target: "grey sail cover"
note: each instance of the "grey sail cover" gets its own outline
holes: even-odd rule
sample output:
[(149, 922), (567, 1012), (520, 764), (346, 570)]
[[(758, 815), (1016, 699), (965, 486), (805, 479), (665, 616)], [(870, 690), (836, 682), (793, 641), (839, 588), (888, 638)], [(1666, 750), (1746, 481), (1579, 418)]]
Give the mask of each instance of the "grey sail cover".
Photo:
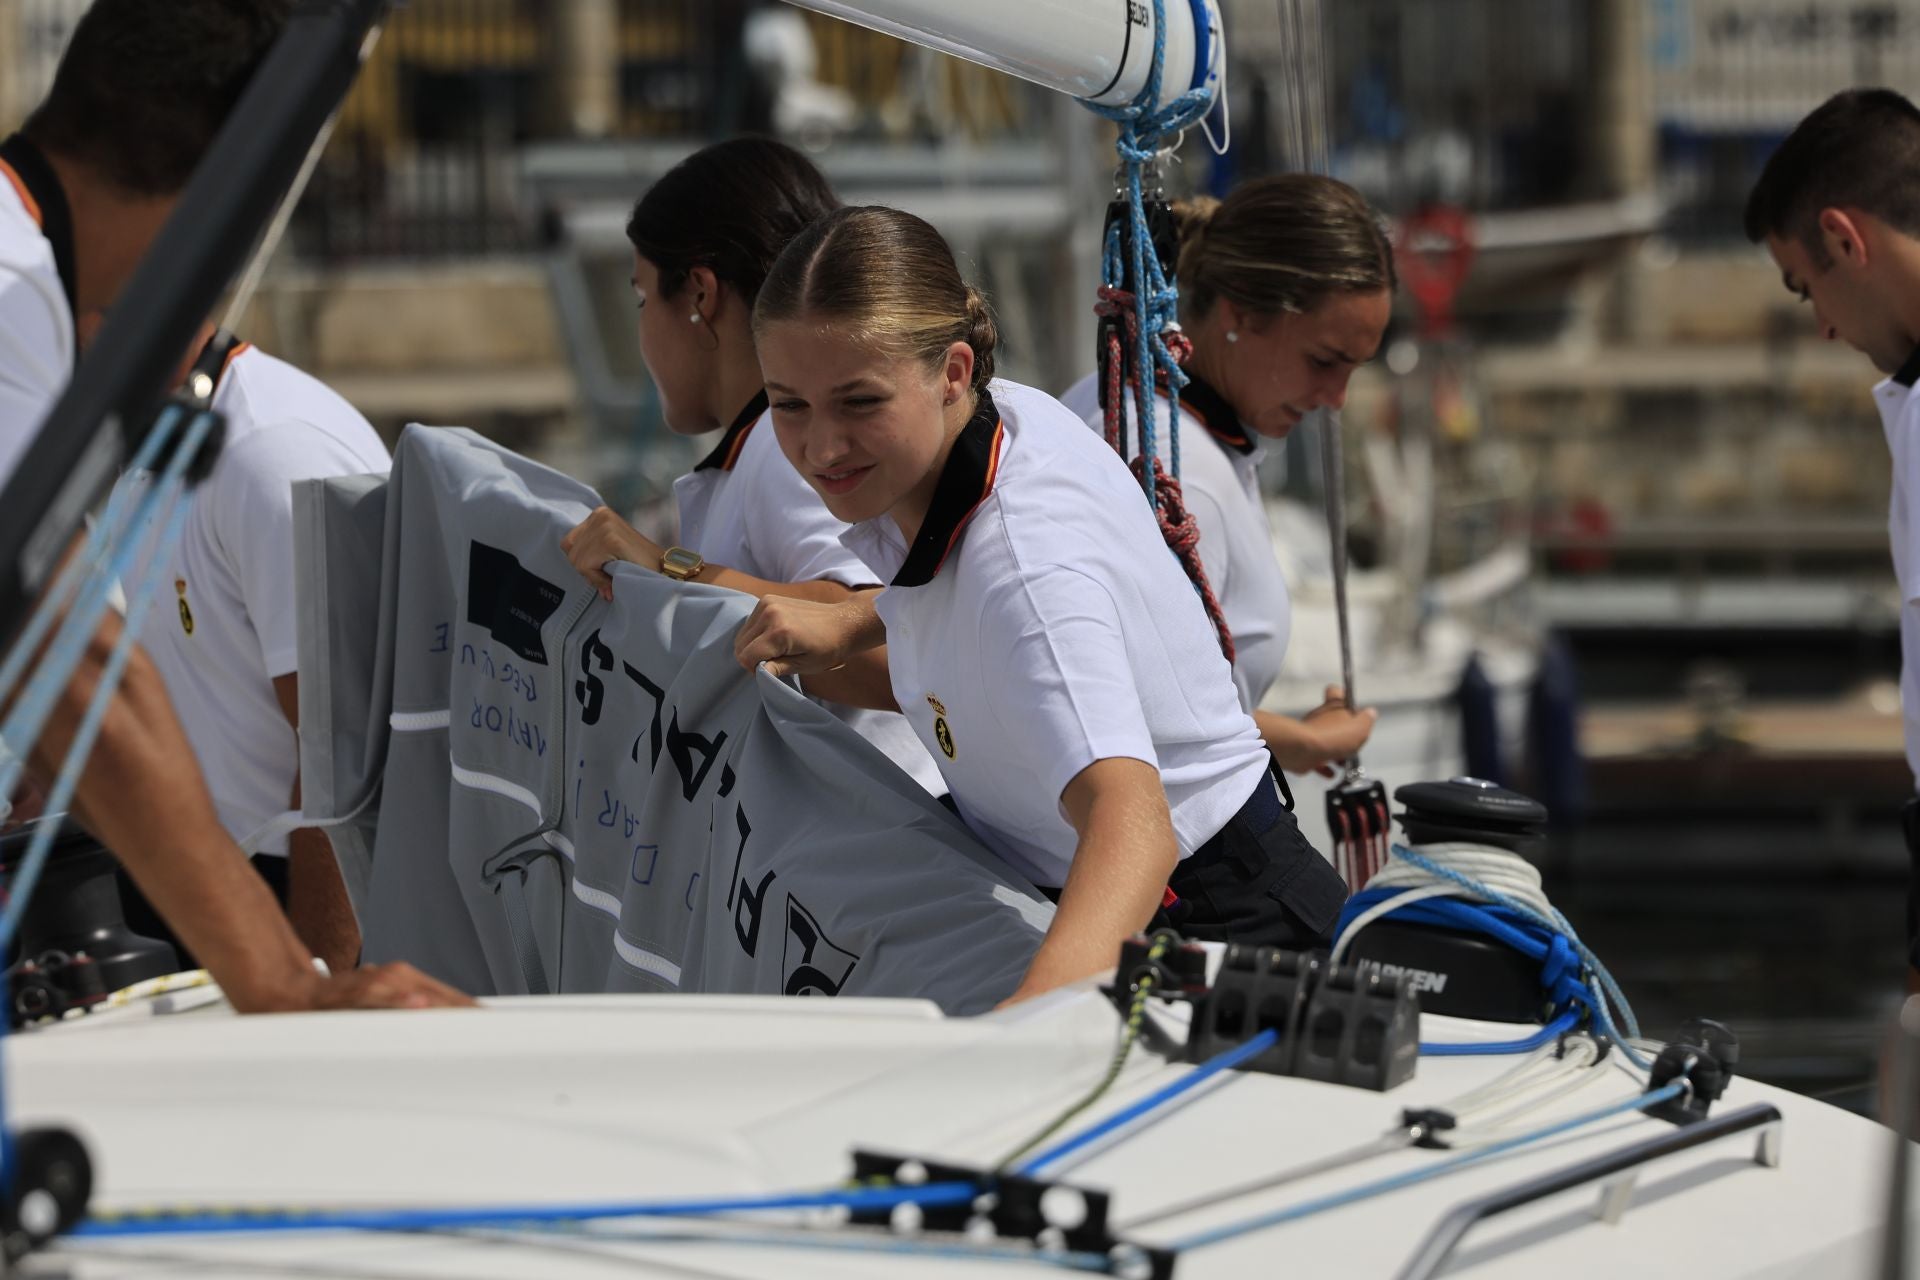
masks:
[(462, 429), (410, 427), (402, 436), (390, 476), (307, 481), (295, 487), (300, 591), (301, 750), (305, 817), (330, 834), (362, 924), (367, 962), (406, 960), (473, 993), (663, 991), (927, 997), (952, 1014), (984, 1011), (1015, 989), (1050, 919), (1051, 906), (880, 752), (786, 682), (739, 668), (731, 643), (754, 601), (725, 589), (677, 584), (629, 565), (616, 566), (614, 602), (606, 603), (569, 567), (558, 543), (600, 500), (592, 490)]

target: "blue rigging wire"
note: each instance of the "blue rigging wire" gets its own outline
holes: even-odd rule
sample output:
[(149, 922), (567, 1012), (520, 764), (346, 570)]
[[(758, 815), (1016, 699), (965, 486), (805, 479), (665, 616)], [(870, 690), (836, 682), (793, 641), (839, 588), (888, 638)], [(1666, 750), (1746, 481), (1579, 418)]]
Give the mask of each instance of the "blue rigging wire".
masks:
[[(124, 497), (110, 503), (107, 519), (59, 575), (52, 596), (41, 603), (0, 666), (0, 705), (10, 698), (50, 630), (58, 623), (60, 631), (34, 669), (26, 690), (0, 724), (0, 739), (8, 743), (9, 757), (0, 761), (0, 793), (11, 792), (53, 707), (80, 661), (109, 603), (113, 582), (117, 578), (115, 552), (126, 551), (125, 524), (137, 526), (157, 511), (157, 493), (149, 492), (129, 523)], [(172, 436), (184, 411), (172, 405), (156, 425), (132, 466), (149, 470), (160, 449)], [(84, 576), (85, 588), (69, 609), (67, 598)]]
[[(204, 409), (195, 416), (156, 484), (151, 486), (131, 513), (125, 493), (116, 488), (100, 526), (60, 574), (0, 667), (0, 703), (12, 690), (63, 608), (67, 613), (20, 700), (0, 727), (0, 740), (9, 744), (0, 761), (0, 795), (9, 795), (57, 699), (79, 665), (110, 605), (112, 587), (127, 573), (156, 521), (162, 525), (149, 563), (165, 565), (184, 528), (187, 511), (184, 474), (218, 419)], [(53, 816), (66, 812), (130, 657), (160, 578), (150, 571), (129, 600), (128, 613), (45, 802), (47, 817), (41, 819), (6, 888), (6, 907), (0, 918), (0, 955), (7, 952), (62, 824)], [(6, 1085), (4, 1043), (0, 1043), (0, 1188), (10, 1190), (17, 1164)], [(177, 427), (185, 410), (170, 404), (134, 458), (135, 468), (147, 471)], [(0, 1001), (11, 1006), (11, 991), (0, 972)], [(11, 1016), (0, 1008), (0, 1042), (4, 1041)], [(77, 600), (69, 600), (83, 581)]]
[(1251, 1218), (1179, 1238), (1165, 1246), (1179, 1252), (1203, 1248), (1424, 1183), (1526, 1147), (1612, 1117), (1646, 1109), (1679, 1096), (1689, 1088), (1685, 1081), (1676, 1081), (1661, 1088), (1433, 1163)]
[(98, 1238), (190, 1234), (247, 1234), (298, 1231), (424, 1231), (493, 1226), (554, 1224), (616, 1218), (651, 1217), (702, 1217), (733, 1213), (814, 1209), (879, 1210), (909, 1204), (925, 1208), (972, 1204), (981, 1189), (964, 1181), (909, 1187), (896, 1186), (766, 1195), (574, 1204), (511, 1205), (437, 1209), (351, 1210), (248, 1209), (91, 1218), (76, 1227), (75, 1237)]
[[(184, 473), (214, 425), (213, 415), (203, 412), (193, 420), (165, 470), (141, 501), (126, 536), (115, 549), (104, 572), (94, 574), (67, 617), (15, 713), (26, 721), (19, 727), (11, 715), (1, 733), (16, 757), (6, 769), (16, 776), (61, 691), (77, 667), (107, 611), (113, 585), (130, 570), (143, 548), (141, 536), (162, 513), (166, 515), (151, 563), (164, 566), (183, 529), (187, 511)], [(137, 639), (141, 623), (157, 587), (160, 574), (150, 571), (136, 587), (126, 619), (45, 803), (48, 814), (64, 813), (70, 803)], [(58, 821), (41, 821), (8, 887), (8, 902), (0, 920), (0, 953), (10, 945), (60, 827)], [(0, 775), (0, 783), (10, 788), (16, 777)], [(58, 660), (67, 670), (50, 670)]]
[(1170, 1103), (1217, 1075), (1256, 1057), (1278, 1043), (1278, 1031), (1269, 1029), (1238, 1046), (1223, 1052), (1185, 1073), (1169, 1084), (1108, 1118), (1032, 1157), (1017, 1167), (1016, 1171), (1020, 1176), (1036, 1177), (1049, 1166)]

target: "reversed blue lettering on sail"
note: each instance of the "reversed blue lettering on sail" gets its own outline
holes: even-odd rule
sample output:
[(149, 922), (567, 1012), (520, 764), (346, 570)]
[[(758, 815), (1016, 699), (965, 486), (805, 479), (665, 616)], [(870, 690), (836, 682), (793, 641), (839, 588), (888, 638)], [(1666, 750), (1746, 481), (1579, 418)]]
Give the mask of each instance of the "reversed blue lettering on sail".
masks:
[(539, 726), (516, 713), (512, 706), (502, 707), (473, 698), (469, 726), (502, 737), (543, 759), (549, 743)]
[(508, 659), (497, 659), (490, 649), (462, 643), (459, 661), (461, 666), (475, 668), (483, 678), (500, 683), (523, 697), (529, 704), (537, 700), (537, 691), (533, 671)]

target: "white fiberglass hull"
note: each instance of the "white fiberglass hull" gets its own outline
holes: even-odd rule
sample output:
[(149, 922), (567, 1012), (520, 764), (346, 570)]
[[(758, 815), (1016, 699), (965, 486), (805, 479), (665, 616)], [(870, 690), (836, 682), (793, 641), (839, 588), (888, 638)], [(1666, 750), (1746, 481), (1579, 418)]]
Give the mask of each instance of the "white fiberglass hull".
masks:
[[(497, 1001), (485, 1011), (229, 1018), (215, 1009), (158, 1018), (133, 1009), (17, 1038), (6, 1049), (17, 1120), (68, 1124), (80, 1131), (95, 1156), (97, 1208), (204, 1203), (387, 1207), (644, 1199), (829, 1187), (845, 1177), (855, 1144), (988, 1165), (1101, 1075), (1117, 1020), (1097, 994), (1073, 990), (985, 1019), (947, 1020), (920, 1003), (681, 997), (608, 997)], [(1469, 1236), (1454, 1272), (1491, 1277), (1678, 1275), (1772, 1277), (1865, 1274), (1882, 1220), (1889, 1136), (1876, 1125), (1823, 1104), (1737, 1080), (1719, 1109), (1770, 1101), (1785, 1116), (1783, 1165), (1754, 1165), (1752, 1134), (1671, 1158), (1643, 1173), (1633, 1208), (1616, 1227), (1594, 1220), (1592, 1190), (1547, 1201)], [(26, 1274), (90, 1278), (201, 1275), (381, 1277), (668, 1276), (676, 1277), (1059, 1276), (1045, 1265), (862, 1255), (805, 1248), (490, 1232), (465, 1236), (344, 1234), (197, 1236), (66, 1243), (30, 1263)], [(1439, 1103), (1497, 1075), (1512, 1058), (1425, 1058), (1412, 1082), (1388, 1095), (1256, 1074), (1234, 1075), (1184, 1108), (1063, 1175), (1073, 1182), (1112, 1190), (1117, 1220), (1366, 1141), (1395, 1125), (1401, 1107)], [(1516, 1180), (1671, 1130), (1663, 1122), (1630, 1115), (1410, 1190), (1183, 1256), (1181, 1280), (1272, 1275), (1394, 1276), (1449, 1206)], [(1437, 1152), (1407, 1151), (1139, 1233), (1153, 1242), (1441, 1159)], [(1592, 1109), (1634, 1092), (1636, 1083), (1611, 1061), (1541, 1120)], [(1092, 1114), (1106, 1114), (1186, 1070), (1139, 1051), (1121, 1084)], [(713, 1229), (711, 1225), (668, 1221), (603, 1228), (623, 1234)], [(1427, 1036), (1476, 1035), (1473, 1025), (1427, 1019)]]

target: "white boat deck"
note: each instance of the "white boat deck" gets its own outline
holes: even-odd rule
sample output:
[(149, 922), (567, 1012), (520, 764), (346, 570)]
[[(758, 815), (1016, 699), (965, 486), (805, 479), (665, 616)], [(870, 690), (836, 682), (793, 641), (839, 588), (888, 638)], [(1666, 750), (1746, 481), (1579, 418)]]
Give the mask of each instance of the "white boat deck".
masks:
[[(99, 1210), (191, 1204), (390, 1207), (599, 1202), (827, 1188), (843, 1180), (854, 1145), (989, 1165), (1099, 1078), (1112, 1048), (1117, 1016), (1096, 994), (1080, 989), (978, 1020), (946, 1020), (925, 1004), (673, 996), (498, 1000), (484, 1010), (230, 1018), (218, 1007), (158, 1017), (137, 1006), (22, 1036), (8, 1046), (8, 1084), (17, 1121), (71, 1124), (90, 1144)], [(1570, 1193), (1488, 1224), (1467, 1237), (1448, 1274), (1496, 1277), (1666, 1275), (1770, 1277), (1867, 1275), (1883, 1221), (1890, 1138), (1881, 1127), (1823, 1104), (1740, 1079), (1715, 1111), (1770, 1101), (1785, 1116), (1783, 1165), (1755, 1165), (1752, 1133), (1670, 1158), (1644, 1171), (1626, 1219), (1610, 1226), (1594, 1218), (1597, 1189)], [(1059, 1276), (1056, 1266), (644, 1238), (715, 1230), (713, 1222), (650, 1221), (566, 1233), (266, 1234), (65, 1242), (24, 1271), (42, 1277), (285, 1276), (396, 1280), (405, 1277), (738, 1277)], [(1203, 1089), (1192, 1104), (1053, 1176), (1113, 1192), (1116, 1221), (1364, 1142), (1394, 1125), (1402, 1107), (1441, 1103), (1495, 1076), (1512, 1058), (1423, 1058), (1416, 1079), (1389, 1094), (1239, 1072)], [(1671, 1130), (1666, 1123), (1631, 1114), (1432, 1183), (1182, 1256), (1181, 1280), (1267, 1276), (1392, 1277), (1449, 1207), (1511, 1182)], [(1445, 1158), (1440, 1152), (1406, 1151), (1140, 1232), (1155, 1243)], [(1584, 1113), (1635, 1092), (1637, 1084), (1611, 1059), (1541, 1119)], [(1106, 1115), (1188, 1069), (1137, 1050), (1125, 1078), (1091, 1115)], [(1512, 1030), (1428, 1018), (1426, 1037), (1508, 1036)]]

